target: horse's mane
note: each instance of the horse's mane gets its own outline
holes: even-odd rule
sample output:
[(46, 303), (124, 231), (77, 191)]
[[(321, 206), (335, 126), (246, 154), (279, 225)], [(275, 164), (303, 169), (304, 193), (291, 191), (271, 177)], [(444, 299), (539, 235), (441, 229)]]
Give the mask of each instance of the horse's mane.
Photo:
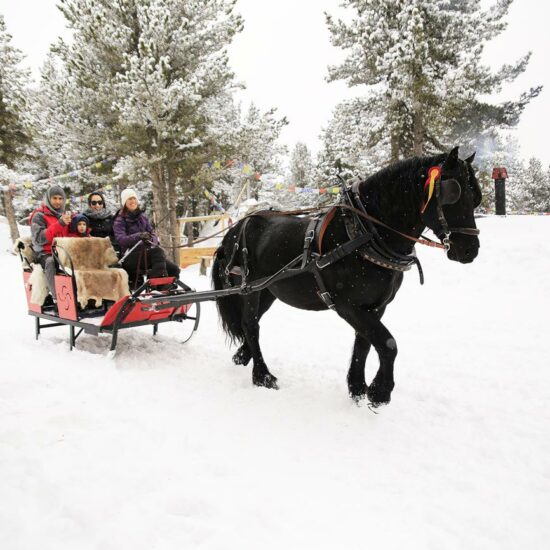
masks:
[[(365, 179), (361, 186), (361, 193), (368, 204), (378, 210), (388, 205), (389, 200), (401, 209), (413, 205), (417, 206), (422, 194), (419, 177), (423, 170), (435, 165), (441, 164), (446, 158), (446, 154), (431, 156), (413, 157), (398, 161), (383, 168)], [(400, 198), (396, 205), (396, 196)]]

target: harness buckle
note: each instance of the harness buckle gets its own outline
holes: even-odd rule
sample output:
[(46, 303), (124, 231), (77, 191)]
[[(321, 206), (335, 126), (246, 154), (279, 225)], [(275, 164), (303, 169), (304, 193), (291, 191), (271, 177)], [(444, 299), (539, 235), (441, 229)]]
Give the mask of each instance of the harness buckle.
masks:
[(233, 267), (235, 256), (239, 249), (239, 243), (237, 240), (234, 245), (232, 254), (229, 263), (225, 268), (225, 272), (226, 278), (229, 276)]
[(315, 235), (315, 231), (313, 229), (309, 231), (308, 231), (305, 237), (304, 249), (305, 248), (309, 248), (309, 247), (311, 243), (314, 239)]
[(450, 242), (450, 233), (445, 233), (445, 235), (443, 239), (442, 238), (442, 243), (444, 246), (446, 251), (448, 251), (449, 250), (451, 245)]
[(320, 297), (327, 307), (334, 311), (336, 310), (335, 304), (334, 303), (328, 291), (324, 291), (326, 292), (318, 292), (319, 297)]

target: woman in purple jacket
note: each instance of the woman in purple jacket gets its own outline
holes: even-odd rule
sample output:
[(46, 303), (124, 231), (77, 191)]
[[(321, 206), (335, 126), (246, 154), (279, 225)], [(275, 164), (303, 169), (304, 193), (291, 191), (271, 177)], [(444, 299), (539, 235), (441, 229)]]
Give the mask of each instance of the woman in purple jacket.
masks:
[(140, 208), (136, 192), (129, 188), (122, 191), (121, 196), (122, 209), (118, 212), (113, 224), (114, 237), (120, 246), (122, 256), (141, 240), (141, 245), (136, 247), (131, 253), (126, 256), (122, 265), (129, 275), (129, 279), (135, 282), (141, 272), (146, 272), (149, 278), (169, 276), (179, 277), (180, 269), (176, 264), (166, 259), (165, 251), (160, 247), (158, 238), (154, 233), (151, 223)]

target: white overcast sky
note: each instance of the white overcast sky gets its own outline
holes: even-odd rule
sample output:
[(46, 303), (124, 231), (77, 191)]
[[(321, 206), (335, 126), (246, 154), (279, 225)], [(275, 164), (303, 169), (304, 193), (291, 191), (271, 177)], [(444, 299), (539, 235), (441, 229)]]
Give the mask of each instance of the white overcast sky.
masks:
[[(340, 0), (238, 0), (237, 8), (245, 20), (245, 29), (235, 40), (230, 50), (231, 62), (239, 80), (247, 84), (247, 90), (241, 94), (244, 102), (253, 101), (262, 109), (277, 107), (279, 113), (289, 119), (290, 124), (285, 128), (282, 138), (291, 148), (297, 141), (303, 141), (315, 152), (319, 147), (318, 137), (322, 127), (326, 124), (335, 105), (342, 100), (360, 94), (360, 89), (348, 89), (342, 82), (326, 84), (327, 65), (336, 63), (343, 54), (331, 46), (323, 12), (341, 13)], [(529, 50), (533, 53), (528, 70), (504, 91), (501, 99), (512, 99), (531, 86), (543, 83), (545, 89), (527, 108), (515, 133), (521, 144), (523, 157), (538, 156), (546, 165), (550, 164), (550, 149), (547, 136), (550, 129), (550, 3), (539, 0), (515, 0), (508, 17), (509, 28), (486, 47), (485, 60), (493, 66), (510, 63)], [(56, 0), (0, 0), (0, 12), (4, 16), (15, 45), (26, 55), (26, 62), (36, 76), (50, 45), (60, 35), (67, 36), (63, 18), (56, 7)], [(483, 0), (483, 4), (490, 5), (492, 0)]]

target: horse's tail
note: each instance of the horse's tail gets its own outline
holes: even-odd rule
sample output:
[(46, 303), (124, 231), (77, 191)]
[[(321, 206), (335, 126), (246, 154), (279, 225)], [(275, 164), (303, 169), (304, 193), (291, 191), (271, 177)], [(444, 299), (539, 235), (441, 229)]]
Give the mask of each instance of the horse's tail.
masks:
[[(231, 295), (216, 300), (217, 307), (224, 331), (232, 343), (242, 343), (246, 339), (241, 325), (242, 311), (241, 299), (239, 295)], [(230, 235), (231, 231), (226, 236), (220, 247), (216, 250), (212, 271), (212, 281), (215, 290), (220, 290), (226, 287), (225, 283), (226, 279), (225, 269), (228, 261), (224, 244)]]

